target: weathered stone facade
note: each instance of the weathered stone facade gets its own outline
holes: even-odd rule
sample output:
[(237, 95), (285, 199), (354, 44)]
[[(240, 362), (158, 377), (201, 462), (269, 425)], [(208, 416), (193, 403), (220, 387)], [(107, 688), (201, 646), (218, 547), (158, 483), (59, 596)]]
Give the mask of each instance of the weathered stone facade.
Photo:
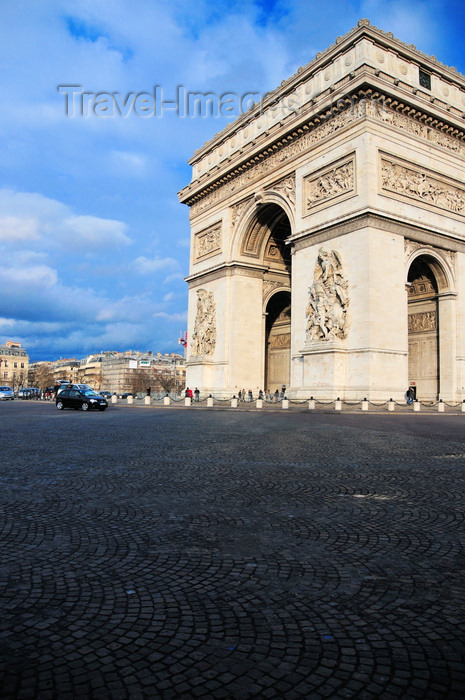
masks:
[(465, 77), (362, 20), (352, 30), (195, 153), (191, 161), (194, 179), (179, 195), (191, 210), (192, 248), (189, 282), (189, 337), (187, 383), (217, 394), (232, 394), (241, 389), (274, 389), (284, 386), (291, 397), (362, 399), (403, 399), (408, 385), (416, 385), (418, 398), (457, 400), (465, 397)]

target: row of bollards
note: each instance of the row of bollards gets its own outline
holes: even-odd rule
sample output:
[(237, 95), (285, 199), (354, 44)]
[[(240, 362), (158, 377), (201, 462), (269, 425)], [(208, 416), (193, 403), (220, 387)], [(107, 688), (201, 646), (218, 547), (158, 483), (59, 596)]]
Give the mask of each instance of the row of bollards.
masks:
[[(342, 400), (338, 397), (334, 402), (334, 409), (337, 411), (342, 411)], [(387, 403), (387, 408), (390, 412), (395, 410), (396, 402), (391, 398)], [(316, 410), (316, 402), (312, 396), (308, 402), (308, 410)], [(361, 403), (361, 411), (368, 411), (369, 407), (369, 402), (365, 397)], [(413, 411), (418, 413), (421, 409), (421, 403), (417, 400), (413, 400)], [(445, 404), (441, 398), (437, 405), (437, 412), (445, 412)], [(230, 401), (231, 408), (237, 408), (239, 403), (238, 398), (234, 396)], [(285, 397), (281, 403), (281, 409), (289, 409), (289, 400)], [(263, 409), (263, 399), (257, 399), (254, 406), (258, 409)], [(214, 407), (214, 398), (210, 395), (207, 399), (207, 407)], [(187, 408), (192, 405), (192, 397), (185, 397), (184, 404)], [(166, 407), (171, 405), (171, 400), (168, 395), (163, 398), (163, 403)], [(151, 405), (151, 396), (145, 396), (144, 401), (145, 405)], [(134, 404), (134, 396), (127, 396), (127, 404)], [(461, 404), (461, 412), (465, 414), (465, 399)], [(117, 396), (113, 395), (110, 400), (113, 404), (117, 403)]]

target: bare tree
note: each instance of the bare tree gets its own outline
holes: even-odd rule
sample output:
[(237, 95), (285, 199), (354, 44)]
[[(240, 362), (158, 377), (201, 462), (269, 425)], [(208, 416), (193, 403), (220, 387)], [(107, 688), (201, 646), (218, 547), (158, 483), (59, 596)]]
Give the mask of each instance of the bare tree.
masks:
[(140, 393), (145, 393), (151, 385), (151, 376), (150, 372), (144, 369), (135, 369), (131, 374), (129, 379), (130, 387), (130, 391), (135, 394)]
[(166, 374), (158, 371), (157, 376), (157, 383), (163, 392), (169, 393), (176, 389), (176, 382), (175, 377), (171, 374)]
[(51, 367), (48, 363), (44, 363), (39, 365), (33, 369), (29, 369), (28, 383), (29, 381), (30, 386), (37, 387), (43, 390), (54, 385), (55, 381), (53, 372)]

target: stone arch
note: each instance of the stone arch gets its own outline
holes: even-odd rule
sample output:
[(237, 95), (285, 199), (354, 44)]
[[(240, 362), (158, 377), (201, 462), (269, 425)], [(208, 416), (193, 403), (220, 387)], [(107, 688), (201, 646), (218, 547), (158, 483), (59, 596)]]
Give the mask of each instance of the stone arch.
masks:
[[(266, 262), (267, 244), (271, 238), (275, 238), (282, 252), (284, 253), (284, 240), (292, 234), (293, 228), (293, 214), (288, 203), (282, 196), (272, 193), (267, 193), (266, 197), (262, 194), (257, 194), (254, 198), (237, 205), (235, 221), (233, 221), (233, 234), (231, 244), (230, 259), (237, 260), (244, 257), (262, 264)], [(283, 256), (289, 260), (290, 251)]]
[(453, 369), (448, 366), (449, 361), (445, 338), (452, 333), (452, 329), (447, 329), (448, 317), (450, 310), (447, 305), (452, 298), (453, 275), (450, 267), (440, 254), (428, 248), (419, 248), (409, 258), (407, 265), (408, 360), (409, 386), (413, 386), (419, 400), (436, 400), (440, 398), (441, 388), (444, 384), (442, 375), (449, 375)]
[(406, 282), (408, 285), (408, 278), (412, 265), (416, 259), (421, 257), (427, 261), (434, 274), (438, 288), (438, 293), (455, 292), (455, 277), (453, 269), (451, 265), (441, 253), (428, 247), (419, 247), (409, 256), (406, 262), (405, 273)]
[(276, 290), (269, 296), (265, 308), (265, 341), (264, 382), (265, 390), (273, 394), (277, 390), (281, 393), (283, 386), (289, 389), (290, 379), (291, 337), (291, 290)]

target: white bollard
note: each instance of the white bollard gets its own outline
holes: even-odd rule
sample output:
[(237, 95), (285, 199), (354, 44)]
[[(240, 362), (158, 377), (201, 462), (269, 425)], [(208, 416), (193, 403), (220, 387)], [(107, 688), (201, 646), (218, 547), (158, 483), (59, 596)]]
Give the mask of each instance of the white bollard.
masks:
[(445, 410), (445, 406), (444, 402), (440, 399), (438, 405), (438, 412), (444, 412)]
[(144, 401), (145, 405), (150, 405), (151, 401), (151, 397), (147, 395), (146, 397), (145, 395)]
[(311, 410), (315, 410), (315, 400), (312, 398), (311, 398), (308, 403), (308, 409)]
[(238, 399), (234, 397), (234, 398), (231, 399), (231, 408), (237, 408), (238, 404)]
[(365, 398), (362, 402), (362, 411), (368, 411), (369, 405), (367, 400)]
[(165, 406), (170, 406), (171, 401), (169, 396), (165, 396), (163, 400)]
[(335, 402), (335, 410), (340, 411), (342, 410), (342, 401), (338, 398)]
[(395, 403), (391, 398), (388, 403), (388, 411), (394, 411), (395, 409)]
[(213, 407), (214, 403), (214, 400), (212, 396), (209, 396), (207, 399), (207, 407)]
[(191, 405), (191, 397), (185, 397), (185, 405), (186, 407), (190, 407)]
[(289, 400), (287, 399), (283, 399), (282, 402), (282, 409), (288, 409), (289, 407)]
[(127, 403), (129, 404), (133, 404), (134, 402), (134, 397), (131, 395), (130, 394), (127, 398)]
[(118, 399), (116, 395), (112, 395), (111, 398), (111, 402), (112, 404), (116, 404)]
[(465, 400), (464, 400), (461, 405), (461, 412), (465, 413)]
[(419, 412), (420, 410), (420, 402), (417, 400), (415, 400), (413, 404), (413, 408), (414, 412)]
[(261, 399), (257, 399), (256, 404), (256, 408), (258, 409), (262, 409), (263, 407), (263, 400)]

